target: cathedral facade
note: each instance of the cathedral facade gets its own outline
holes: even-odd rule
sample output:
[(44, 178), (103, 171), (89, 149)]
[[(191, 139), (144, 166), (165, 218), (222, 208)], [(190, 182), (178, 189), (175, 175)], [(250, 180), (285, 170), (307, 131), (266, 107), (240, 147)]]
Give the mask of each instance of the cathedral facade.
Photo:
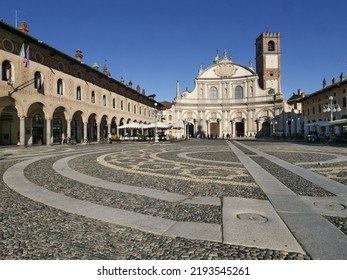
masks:
[(200, 66), (199, 73), (195, 80), (195, 86), (193, 90), (180, 93), (178, 81), (176, 88), (176, 95), (173, 105), (165, 111), (166, 122), (173, 124), (175, 129), (171, 132), (176, 137), (211, 137), (215, 138), (267, 136), (283, 133), (286, 127), (284, 113), (286, 104), (281, 89), (281, 59), (280, 36), (279, 32), (264, 32), (256, 40), (256, 70), (254, 70), (251, 60), (248, 66), (241, 65), (233, 61), (232, 56), (228, 57), (226, 50), (221, 58), (217, 53), (212, 65), (204, 69)]

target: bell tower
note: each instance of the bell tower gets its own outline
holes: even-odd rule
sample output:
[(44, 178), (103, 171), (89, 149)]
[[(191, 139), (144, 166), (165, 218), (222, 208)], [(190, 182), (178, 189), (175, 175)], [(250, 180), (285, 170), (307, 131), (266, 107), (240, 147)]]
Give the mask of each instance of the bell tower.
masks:
[(281, 92), (281, 59), (280, 36), (280, 32), (263, 32), (256, 40), (256, 71), (259, 77), (259, 86), (265, 90), (268, 89), (274, 89), (275, 93)]

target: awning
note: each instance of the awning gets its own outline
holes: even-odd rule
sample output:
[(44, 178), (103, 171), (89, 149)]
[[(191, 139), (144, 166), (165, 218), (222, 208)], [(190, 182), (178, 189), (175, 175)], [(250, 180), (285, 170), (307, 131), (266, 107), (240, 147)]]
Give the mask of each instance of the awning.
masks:
[(336, 120), (329, 122), (331, 125), (341, 125), (346, 124), (347, 126), (347, 119), (338, 119), (340, 120)]
[(320, 126), (327, 126), (331, 125), (327, 122), (313, 122), (315, 123), (310, 123), (304, 124), (305, 127)]
[(119, 126), (119, 129), (124, 129), (129, 128), (136, 129), (140, 129), (144, 128), (145, 124), (133, 122), (134, 123), (123, 124), (125, 125)]
[(171, 124), (167, 124), (159, 121), (152, 123), (145, 126), (143, 127), (146, 128), (154, 128), (156, 127), (160, 129), (168, 129), (172, 127), (172, 125)]

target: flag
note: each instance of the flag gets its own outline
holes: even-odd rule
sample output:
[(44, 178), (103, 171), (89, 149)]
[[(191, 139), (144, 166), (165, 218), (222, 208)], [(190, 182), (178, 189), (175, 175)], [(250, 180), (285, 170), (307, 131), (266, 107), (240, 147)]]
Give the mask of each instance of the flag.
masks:
[(26, 50), (25, 57), (25, 61), (24, 65), (25, 67), (29, 67), (29, 62), (30, 62), (29, 58), (30, 54), (29, 50), (29, 46), (28, 45)]
[(23, 42), (19, 55), (22, 59), (22, 62), (24, 65), (25, 61), (25, 46)]

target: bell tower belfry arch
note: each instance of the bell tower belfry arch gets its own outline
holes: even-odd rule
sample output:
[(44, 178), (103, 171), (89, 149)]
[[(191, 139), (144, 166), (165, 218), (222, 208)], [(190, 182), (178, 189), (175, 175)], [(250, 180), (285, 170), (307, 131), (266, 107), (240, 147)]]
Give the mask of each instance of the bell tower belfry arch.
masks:
[(259, 77), (259, 85), (262, 89), (266, 90), (271, 88), (275, 90), (275, 93), (281, 92), (281, 57), (280, 36), (280, 32), (263, 32), (256, 40), (256, 71)]

